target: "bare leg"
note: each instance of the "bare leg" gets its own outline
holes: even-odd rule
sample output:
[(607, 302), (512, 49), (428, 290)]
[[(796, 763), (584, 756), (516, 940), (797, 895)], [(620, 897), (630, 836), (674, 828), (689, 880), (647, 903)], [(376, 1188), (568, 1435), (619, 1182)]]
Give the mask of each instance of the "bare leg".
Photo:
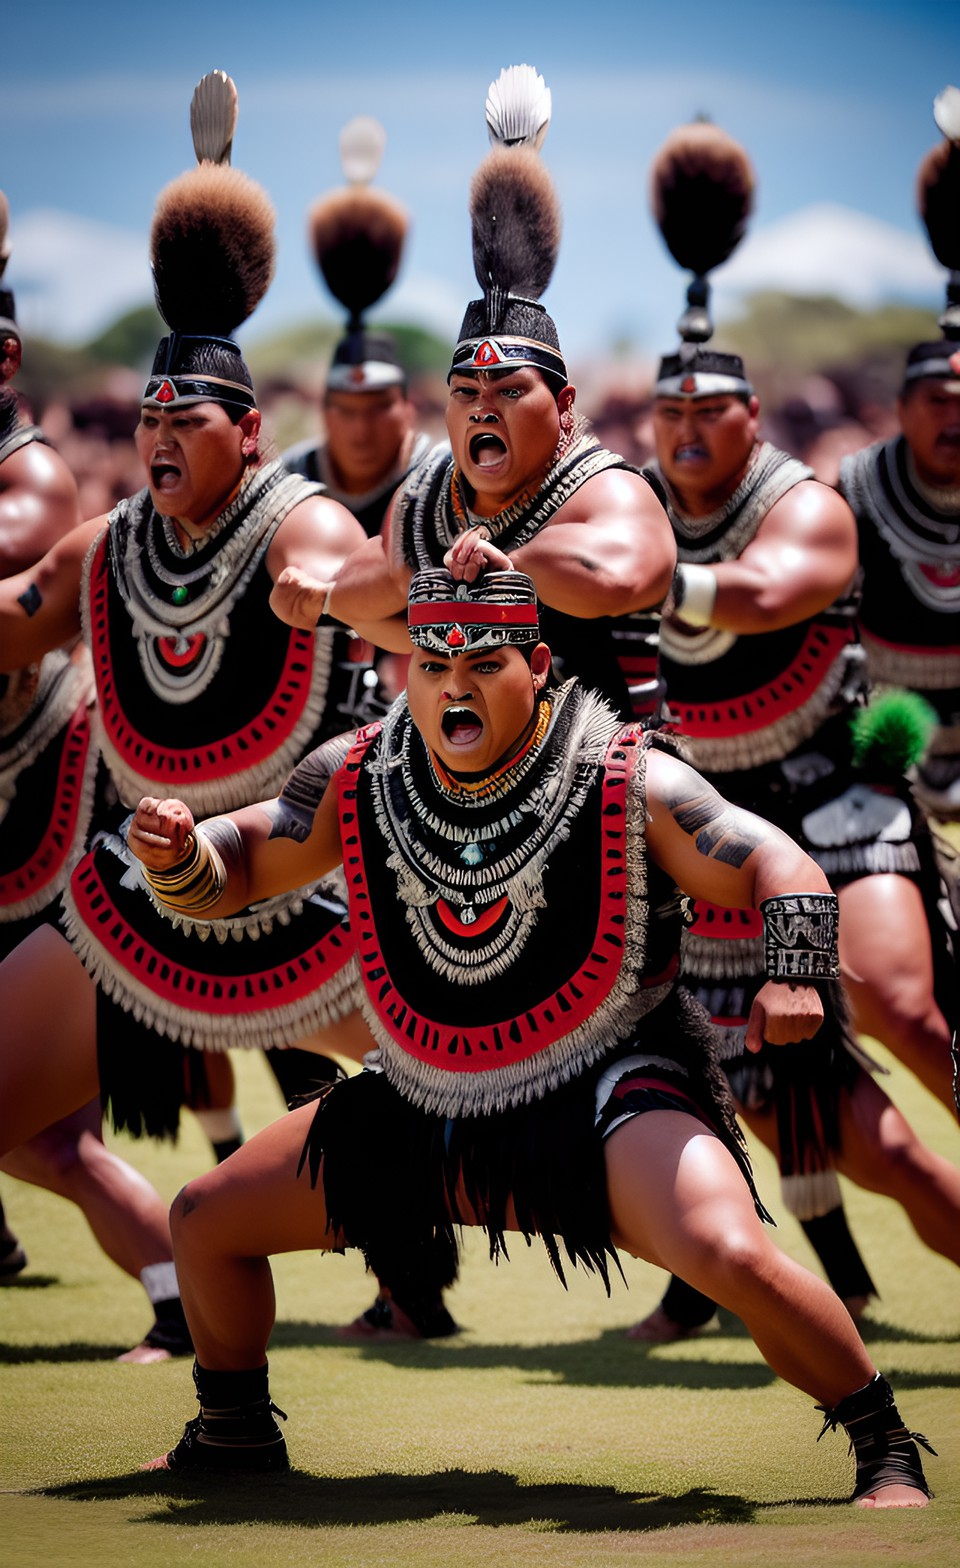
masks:
[(955, 1108), (952, 1088), (951, 1031), (933, 995), (933, 964), (926, 915), (918, 887), (903, 877), (891, 874), (866, 877), (840, 890), (840, 955), (843, 974), (857, 1030), (883, 1042), (953, 1113)]
[(137, 1280), (144, 1266), (173, 1259), (167, 1208), (156, 1191), (143, 1176), (105, 1147), (102, 1139), (99, 1101), (91, 1101), (86, 1107), (50, 1127), (0, 1160), (0, 1169), (21, 1180), (54, 1193), (79, 1206), (101, 1248), (120, 1269)]
[[(626, 1338), (646, 1342), (666, 1343), (698, 1336), (716, 1326), (713, 1301), (673, 1275), (661, 1303), (643, 1319), (626, 1331)], [(819, 1255), (833, 1287), (854, 1320), (858, 1320), (868, 1305), (873, 1287), (853, 1239), (847, 1230), (843, 1207), (824, 1217), (839, 1228), (839, 1246), (824, 1247), (814, 1225), (803, 1227)], [(771, 1113), (761, 1114), (737, 1103), (737, 1115), (774, 1155), (779, 1156), (776, 1117)], [(847, 1280), (852, 1281), (852, 1287), (843, 1288)]]
[[(871, 1381), (876, 1372), (850, 1317), (832, 1289), (779, 1251), (761, 1226), (742, 1175), (727, 1150), (693, 1118), (681, 1112), (657, 1111), (630, 1120), (613, 1133), (605, 1148), (614, 1239), (626, 1250), (677, 1274), (742, 1318), (765, 1360), (777, 1374), (830, 1408)], [(922, 1506), (927, 1499), (917, 1488), (893, 1484), (859, 1501), (876, 1506)]]
[[(380, 1279), (374, 1303), (337, 1331), (344, 1339), (381, 1340), (443, 1338), (458, 1332), (458, 1326), (446, 1306), (443, 1292), (457, 1280), (457, 1263), (443, 1248), (435, 1247), (430, 1258), (426, 1258), (415, 1282)], [(322, 1063), (326, 1063), (332, 1076), (337, 1065), (330, 1062), (330, 1051), (359, 1063), (375, 1043), (360, 1012), (353, 1012), (337, 1024), (304, 1039), (294, 1049), (270, 1049), (264, 1053), (288, 1106), (297, 1102), (300, 1097), (311, 1092), (324, 1077)]]
[(268, 1255), (290, 1251), (331, 1248), (335, 1239), (326, 1234), (326, 1219), (322, 1189), (313, 1190), (306, 1174), (296, 1179), (297, 1163), (316, 1107), (308, 1105), (287, 1114), (251, 1139), (230, 1160), (190, 1182), (177, 1197), (170, 1214), (174, 1245), (184, 1304), (200, 1365), (210, 1370), (250, 1370), (263, 1366), (274, 1321), (275, 1299)]
[[(830, 1288), (781, 1255), (764, 1234), (741, 1174), (729, 1153), (689, 1115), (664, 1111), (638, 1118), (618, 1130), (607, 1144), (608, 1181), (615, 1238), (628, 1250), (680, 1272), (742, 1316), (771, 1367), (827, 1406), (834, 1406), (872, 1381), (876, 1373), (849, 1317)], [(172, 1215), (176, 1255), (197, 1352), (201, 1415), (174, 1450), (148, 1469), (212, 1462), (279, 1468), (285, 1461), (282, 1438), (272, 1419), (266, 1380), (266, 1351), (276, 1311), (268, 1254), (331, 1245), (321, 1194), (294, 1173), (313, 1111), (309, 1105), (286, 1116), (245, 1145), (230, 1161), (190, 1183), (175, 1203)], [(917, 1486), (884, 1485), (860, 1501), (876, 1506), (922, 1506), (927, 1499)]]
[(0, 1058), (0, 1155), (18, 1147), (52, 1124), (87, 1104), (98, 1092), (94, 986), (63, 935), (45, 925), (32, 933), (0, 964), (0, 1018), (3, 1024), (3, 1043)]
[(865, 1074), (857, 1080), (852, 1093), (841, 1098), (841, 1124), (842, 1150), (837, 1156), (837, 1169), (866, 1189), (894, 1198), (900, 1203), (921, 1239), (935, 1251), (960, 1265), (960, 1172), (947, 1160), (924, 1146), (875, 1080)]
[[(875, 1290), (852, 1237), (847, 1229), (845, 1212), (842, 1206), (821, 1219), (839, 1222), (841, 1246), (832, 1256), (829, 1248), (817, 1248), (815, 1226), (800, 1222), (808, 1238), (818, 1251), (821, 1263), (833, 1287), (856, 1323), (863, 1314)], [(779, 1143), (776, 1115), (772, 1112), (760, 1113), (737, 1104), (737, 1114), (755, 1136), (779, 1159)], [(844, 1283), (849, 1280), (853, 1281), (852, 1288)]]
[(73, 1202), (81, 1210), (102, 1250), (122, 1270), (143, 1285), (156, 1318), (146, 1338), (118, 1359), (143, 1364), (169, 1360), (173, 1354), (187, 1353), (190, 1347), (175, 1276), (167, 1207), (150, 1183), (136, 1170), (106, 1148), (102, 1140), (100, 1102), (95, 1099), (81, 1110), (58, 1122), (0, 1160), (0, 1168), (15, 1177)]

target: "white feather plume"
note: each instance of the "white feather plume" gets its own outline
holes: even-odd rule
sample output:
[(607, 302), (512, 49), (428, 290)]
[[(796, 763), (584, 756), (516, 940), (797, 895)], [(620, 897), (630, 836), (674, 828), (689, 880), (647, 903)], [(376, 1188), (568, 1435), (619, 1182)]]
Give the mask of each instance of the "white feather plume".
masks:
[(945, 137), (954, 142), (960, 142), (960, 88), (951, 85), (944, 88), (934, 101), (934, 117), (937, 125)]
[(190, 110), (190, 123), (197, 163), (208, 161), (217, 164), (230, 164), (232, 144), (238, 117), (238, 96), (234, 81), (224, 72), (219, 70), (206, 74), (195, 87)]
[(489, 86), (486, 102), (486, 118), (490, 140), (493, 145), (528, 146), (539, 151), (546, 136), (552, 109), (551, 92), (533, 66), (523, 64), (502, 69), (498, 79)]
[(346, 179), (351, 184), (366, 184), (371, 181), (379, 168), (386, 142), (386, 133), (378, 121), (370, 116), (360, 116), (351, 120), (340, 132), (339, 147), (341, 162)]

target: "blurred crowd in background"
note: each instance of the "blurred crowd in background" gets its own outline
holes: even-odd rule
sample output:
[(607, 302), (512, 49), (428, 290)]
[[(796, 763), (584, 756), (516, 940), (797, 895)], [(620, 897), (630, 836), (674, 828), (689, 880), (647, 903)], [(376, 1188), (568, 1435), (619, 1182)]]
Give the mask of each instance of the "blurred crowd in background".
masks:
[[(745, 356), (762, 403), (764, 435), (779, 447), (810, 464), (818, 480), (834, 484), (843, 455), (897, 432), (896, 401), (907, 347), (931, 334), (930, 312), (891, 305), (865, 316), (837, 301), (756, 295), (740, 321), (719, 324), (716, 343)], [(83, 517), (104, 514), (120, 499), (141, 489), (144, 479), (133, 444), (148, 356), (140, 351), (141, 338), (151, 353), (163, 324), (151, 309), (117, 325), (127, 345), (126, 359), (110, 363), (108, 336), (99, 341), (94, 355), (26, 340), (17, 385), (26, 415), (40, 424), (78, 478)], [(249, 346), (246, 356), (256, 379), (265, 425), (280, 450), (322, 429), (321, 397), (337, 327), (309, 323), (279, 339)], [(641, 467), (652, 454), (650, 419), (653, 381), (659, 349), (620, 345), (572, 368), (580, 409), (590, 420), (603, 444)], [(413, 328), (393, 327), (411, 369), (410, 393), (417, 410), (417, 427), (440, 440), (445, 439), (446, 371), (451, 346)], [(665, 323), (662, 350), (672, 342), (673, 328)]]

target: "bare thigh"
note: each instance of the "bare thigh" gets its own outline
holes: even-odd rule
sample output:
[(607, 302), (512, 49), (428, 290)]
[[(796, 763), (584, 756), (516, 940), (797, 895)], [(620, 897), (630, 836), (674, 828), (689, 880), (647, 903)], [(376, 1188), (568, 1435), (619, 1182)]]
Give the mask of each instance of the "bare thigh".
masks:
[(95, 988), (66, 939), (54, 928), (45, 925), (35, 931), (0, 964), (0, 1154), (19, 1146), (53, 1123), (81, 1108), (98, 1093)]
[(709, 1284), (699, 1285), (709, 1258), (725, 1252), (732, 1257), (765, 1252), (770, 1244), (757, 1215), (750, 1189), (730, 1152), (695, 1118), (681, 1111), (653, 1111), (632, 1119), (613, 1132), (606, 1145), (608, 1192), (614, 1241), (623, 1249), (675, 1273), (709, 1293)]
[(288, 1113), (252, 1137), (225, 1162), (192, 1181), (176, 1199), (172, 1213), (175, 1234), (182, 1243), (238, 1258), (260, 1258), (289, 1251), (328, 1249), (340, 1244), (340, 1239), (328, 1232), (322, 1181), (313, 1189), (306, 1167), (298, 1177), (297, 1170), (304, 1142), (316, 1108), (309, 1104)]

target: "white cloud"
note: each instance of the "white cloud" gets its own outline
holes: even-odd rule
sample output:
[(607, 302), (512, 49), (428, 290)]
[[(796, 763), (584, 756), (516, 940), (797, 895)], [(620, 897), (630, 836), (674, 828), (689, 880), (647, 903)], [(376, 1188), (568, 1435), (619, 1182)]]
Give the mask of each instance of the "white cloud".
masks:
[(79, 343), (94, 337), (126, 311), (151, 302), (152, 294), (146, 237), (51, 209), (34, 209), (11, 227), (12, 254), (5, 277), (15, 296), (18, 322), (25, 332), (68, 343)]
[[(890, 299), (908, 299), (938, 307), (944, 296), (945, 276), (919, 232), (914, 235), (845, 207), (825, 204), (807, 207), (764, 229), (752, 231), (732, 259), (715, 274), (714, 319), (733, 313), (747, 293), (770, 288), (805, 295), (828, 293), (866, 310)], [(69, 343), (84, 342), (111, 324), (121, 313), (149, 302), (152, 296), (146, 236), (58, 211), (36, 209), (22, 216), (11, 235), (14, 250), (5, 276), (16, 297), (18, 319), (26, 332)], [(456, 332), (467, 300), (475, 291), (467, 274), (451, 280), (427, 265), (405, 274), (377, 314), (413, 321), (451, 339)], [(275, 285), (251, 326), (259, 335), (274, 328), (283, 314), (288, 318), (316, 315), (318, 304), (317, 282), (304, 264)], [(646, 280), (645, 302), (657, 319), (672, 320), (680, 305), (679, 275), (666, 264)], [(564, 315), (568, 337), (595, 341), (597, 304), (587, 281)], [(585, 309), (590, 321), (578, 322)]]
[(833, 295), (858, 308), (870, 309), (892, 299), (922, 302), (942, 300), (947, 276), (934, 259), (922, 233), (911, 234), (848, 207), (825, 203), (807, 207), (762, 230), (752, 232), (732, 259), (717, 273), (715, 303), (717, 313), (734, 299), (755, 291), (773, 289), (800, 295)]

